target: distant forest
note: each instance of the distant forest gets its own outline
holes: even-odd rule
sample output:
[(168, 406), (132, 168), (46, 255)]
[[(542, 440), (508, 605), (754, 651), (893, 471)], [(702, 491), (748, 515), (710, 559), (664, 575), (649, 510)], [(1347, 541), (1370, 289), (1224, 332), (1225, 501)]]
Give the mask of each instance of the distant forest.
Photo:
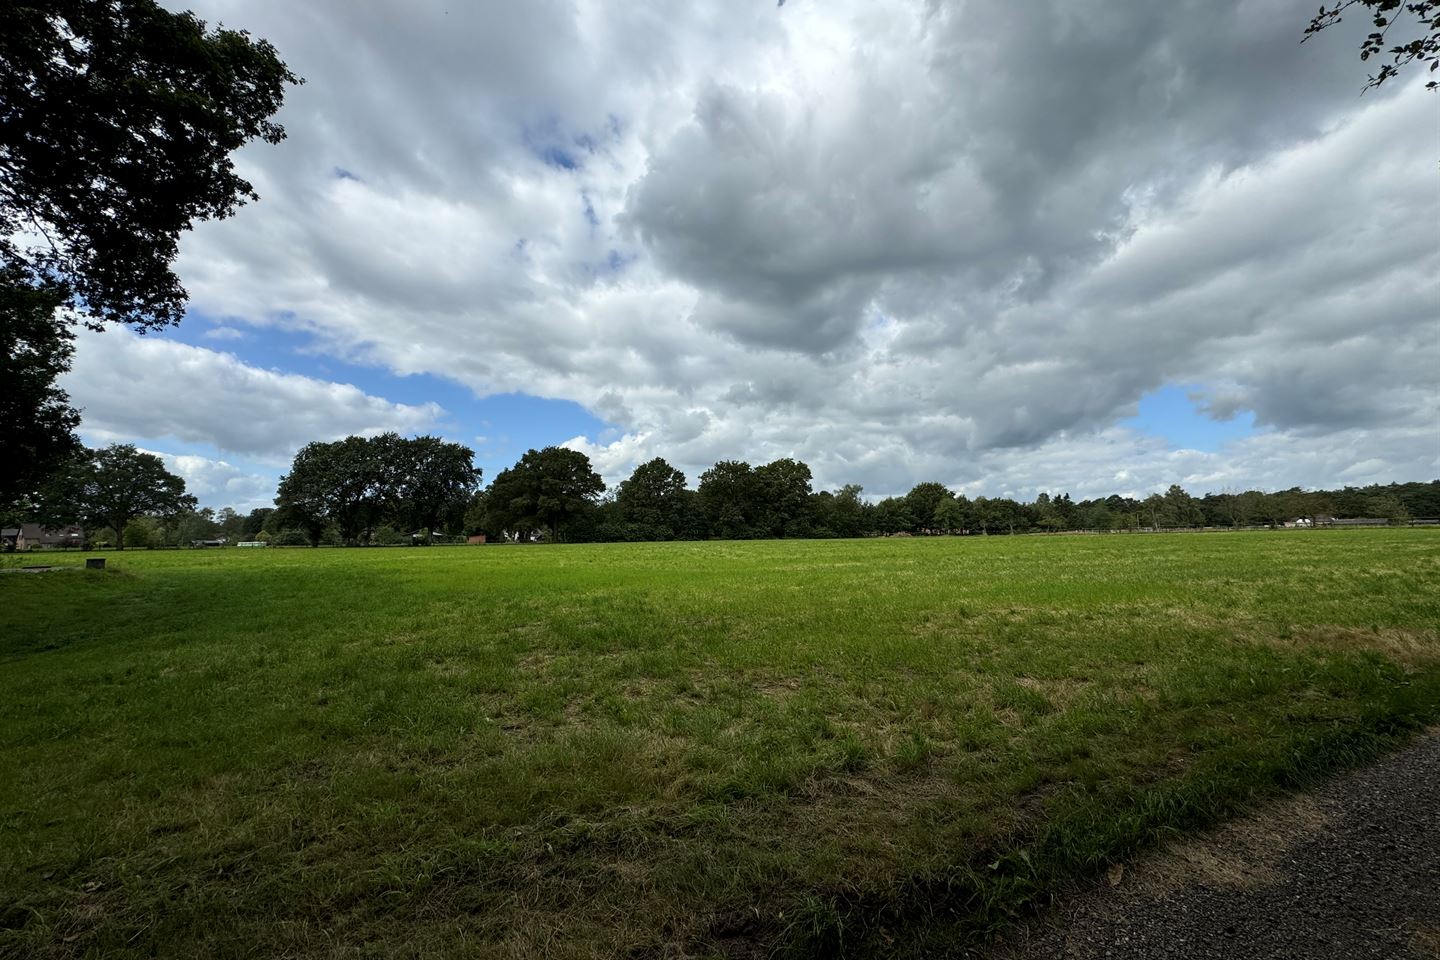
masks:
[[(959, 494), (937, 482), (920, 483), (904, 495), (867, 501), (859, 484), (815, 492), (809, 466), (790, 457), (755, 466), (742, 461), (723, 460), (701, 474), (692, 490), (684, 473), (658, 458), (638, 466), (628, 478), (609, 490), (583, 453), (557, 446), (531, 451), (484, 486), (469, 447), (439, 439), (385, 434), (308, 444), (279, 483), (275, 506), (248, 511), (200, 509), (155, 457), (121, 446), (88, 452), (83, 482), (57, 482), (23, 515), (9, 513), (6, 521), (81, 522), (92, 545), (119, 543), (112, 517), (123, 517), (124, 544), (136, 547), (182, 546), (206, 540), (257, 541), (277, 545), (384, 545), (451, 542), (483, 534), (488, 541), (634, 541), (856, 537), (884, 535), (1004, 535), (1074, 531), (1127, 531), (1301, 525), (1356, 518), (1397, 525), (1440, 517), (1440, 480), (1324, 490), (1240, 491), (1193, 496), (1178, 485), (1141, 499), (1118, 495), (1076, 501), (1066, 492), (1042, 493), (1031, 502)], [(143, 463), (169, 495), (146, 501), (164, 507), (101, 509), (90, 503), (114, 473), (128, 492), (137, 488), (135, 463)]]
[(275, 508), (240, 511), (186, 510), (134, 520), (125, 533), (130, 545), (182, 545), (199, 539), (259, 540), (279, 545), (379, 545), (444, 542), (484, 533), (488, 541), (634, 541), (846, 537), (943, 534), (994, 535), (1074, 531), (1123, 531), (1274, 526), (1304, 518), (1365, 518), (1397, 524), (1440, 516), (1440, 480), (1324, 490), (1240, 491), (1193, 496), (1177, 485), (1142, 499), (1118, 495), (1076, 501), (1066, 492), (1042, 493), (1032, 502), (958, 494), (939, 482), (920, 483), (904, 495), (869, 501), (858, 484), (816, 492), (808, 465), (790, 457), (756, 466), (740, 461), (721, 461), (703, 473), (692, 490), (685, 475), (660, 458), (638, 466), (628, 479), (608, 490), (584, 453), (555, 446), (529, 452), (483, 487), (469, 448), (430, 437), (405, 438), (390, 434), (306, 445), (280, 484)]

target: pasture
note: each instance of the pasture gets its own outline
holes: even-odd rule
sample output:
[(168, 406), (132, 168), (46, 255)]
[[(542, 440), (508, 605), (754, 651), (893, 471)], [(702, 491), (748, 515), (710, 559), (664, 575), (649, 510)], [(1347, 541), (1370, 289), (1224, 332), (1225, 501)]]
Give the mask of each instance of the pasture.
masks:
[[(1169, 833), (1210, 823), (1256, 800), (1369, 758), (1440, 716), (1440, 534), (1403, 529), (1252, 534), (959, 538), (357, 550), (295, 549), (109, 553), (109, 570), (0, 575), (0, 956), (576, 957), (923, 956), (971, 945), (1046, 895)], [(42, 558), (79, 567), (83, 556)]]

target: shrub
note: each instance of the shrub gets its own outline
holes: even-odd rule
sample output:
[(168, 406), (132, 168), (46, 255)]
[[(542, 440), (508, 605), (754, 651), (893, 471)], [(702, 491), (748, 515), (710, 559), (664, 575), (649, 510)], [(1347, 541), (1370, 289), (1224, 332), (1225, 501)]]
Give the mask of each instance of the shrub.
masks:
[(147, 517), (142, 517), (134, 520), (125, 525), (124, 536), (124, 543), (126, 548), (139, 549), (152, 549), (163, 544), (162, 534), (154, 520)]
[(274, 545), (283, 546), (306, 546), (311, 543), (305, 531), (298, 528), (288, 528), (280, 531), (274, 539)]

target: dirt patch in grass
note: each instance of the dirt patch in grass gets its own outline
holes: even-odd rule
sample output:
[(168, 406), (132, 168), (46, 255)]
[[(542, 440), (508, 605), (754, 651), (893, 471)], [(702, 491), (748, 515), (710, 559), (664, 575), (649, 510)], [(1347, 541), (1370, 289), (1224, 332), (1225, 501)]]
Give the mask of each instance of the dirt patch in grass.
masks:
[(1424, 927), (1413, 932), (1411, 936), (1411, 944), (1418, 953), (1440, 960), (1440, 927)]
[(1176, 620), (1196, 629), (1226, 634), (1236, 640), (1298, 651), (1328, 650), (1339, 653), (1375, 653), (1408, 666), (1424, 667), (1440, 663), (1440, 631), (1428, 628), (1374, 624), (1369, 626), (1334, 624), (1309, 625), (1293, 624), (1282, 619), (1261, 621), (1241, 616), (1219, 616), (1201, 611), (1176, 611)]
[[(1300, 796), (1271, 804), (1261, 817), (1246, 817), (1204, 834), (1171, 843), (1119, 871), (1125, 880), (1146, 896), (1156, 897), (1197, 884), (1241, 889), (1271, 885), (1283, 879), (1285, 856), (1295, 843), (1324, 825), (1327, 819), (1319, 805), (1307, 797)], [(1119, 877), (1112, 871), (1110, 877), (1118, 882)]]
[(746, 686), (762, 696), (772, 699), (783, 700), (793, 695), (801, 689), (803, 685), (802, 680), (798, 677), (790, 676), (788, 677), (770, 677), (754, 678), (746, 682)]
[(1290, 636), (1280, 642), (1292, 647), (1321, 648), (1344, 652), (1371, 651), (1411, 667), (1432, 665), (1440, 661), (1440, 632), (1432, 630), (1379, 627), (1366, 628), (1332, 625), (1290, 630)]

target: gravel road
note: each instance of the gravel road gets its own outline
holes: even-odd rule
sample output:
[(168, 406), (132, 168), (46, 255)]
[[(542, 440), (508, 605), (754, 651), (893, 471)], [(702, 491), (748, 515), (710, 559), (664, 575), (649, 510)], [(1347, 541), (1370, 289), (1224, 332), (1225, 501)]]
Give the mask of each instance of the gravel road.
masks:
[(1016, 934), (995, 956), (1007, 960), (1151, 960), (1155, 958), (1251, 958), (1429, 960), (1440, 958), (1440, 735), (1432, 733), (1374, 766), (1336, 779), (1309, 796), (1281, 802), (1203, 837), (1178, 844), (1112, 872), (1100, 888), (1058, 903), (1041, 922)]

